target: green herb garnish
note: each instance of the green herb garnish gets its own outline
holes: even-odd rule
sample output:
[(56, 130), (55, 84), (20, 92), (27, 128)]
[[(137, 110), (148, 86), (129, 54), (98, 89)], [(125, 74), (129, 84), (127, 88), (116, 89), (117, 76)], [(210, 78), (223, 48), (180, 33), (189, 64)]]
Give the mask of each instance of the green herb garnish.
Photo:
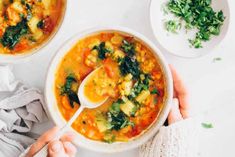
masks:
[(10, 49), (14, 49), (15, 45), (20, 41), (20, 38), (28, 33), (28, 28), (26, 19), (22, 19), (21, 23), (20, 21), (16, 26), (11, 26), (7, 27), (7, 28), (3, 36), (0, 41), (1, 41), (1, 42), (3, 46), (8, 48)]
[(223, 59), (219, 57), (217, 57), (213, 59), (213, 62), (221, 61)]
[(112, 52), (105, 47), (105, 42), (101, 42), (97, 47), (97, 45), (93, 47), (93, 51), (95, 48), (98, 52), (98, 57), (102, 60), (106, 58), (106, 53), (108, 53)]
[(173, 33), (177, 33), (178, 29), (179, 31), (181, 27), (181, 23), (176, 21), (177, 20), (170, 20), (166, 22), (165, 25), (167, 31)]
[(119, 99), (111, 105), (108, 112), (107, 111), (108, 122), (109, 120), (111, 127), (112, 125), (111, 129), (118, 130), (119, 130), (129, 125), (133, 126), (134, 124), (131, 122), (130, 121), (128, 117), (120, 110), (120, 105), (124, 102), (120, 99)]
[[(198, 30), (196, 34), (194, 39), (189, 39), (190, 44), (195, 48), (201, 48), (202, 46), (202, 42), (204, 41), (208, 41), (210, 40), (212, 35), (219, 35), (220, 33), (220, 29), (224, 22), (225, 18), (222, 11), (216, 12), (215, 12), (211, 6), (211, 0), (169, 0), (169, 1), (166, 6), (168, 10), (176, 16), (182, 19), (186, 24), (185, 23), (185, 28), (188, 29), (194, 28)], [(167, 30), (173, 30), (173, 32), (178, 28), (176, 23), (171, 20), (167, 25)]]
[(126, 56), (122, 59), (119, 59), (119, 68), (122, 75), (124, 76), (130, 73), (131, 73), (134, 79), (137, 80), (139, 78), (141, 71), (140, 73), (140, 69), (138, 61), (136, 59), (129, 57), (131, 56)]
[(155, 88), (149, 93), (154, 94), (158, 94), (159, 96), (159, 90), (158, 92), (157, 88)]
[(38, 29), (39, 28), (42, 29), (44, 28), (44, 20), (40, 20), (37, 24)]
[(202, 127), (208, 129), (213, 128), (213, 127), (212, 123), (201, 123)]
[(60, 88), (61, 94), (61, 95), (65, 95), (68, 96), (70, 104), (73, 109), (74, 105), (74, 102), (77, 102), (75, 103), (80, 104), (80, 102), (77, 95), (77, 91), (72, 90), (72, 86), (75, 82), (76, 85), (78, 83), (75, 77), (71, 74), (66, 77), (66, 81), (64, 85)]
[(135, 48), (134, 44), (127, 41), (128, 40), (123, 40), (122, 43), (121, 48), (126, 54), (130, 56), (134, 56), (135, 54)]

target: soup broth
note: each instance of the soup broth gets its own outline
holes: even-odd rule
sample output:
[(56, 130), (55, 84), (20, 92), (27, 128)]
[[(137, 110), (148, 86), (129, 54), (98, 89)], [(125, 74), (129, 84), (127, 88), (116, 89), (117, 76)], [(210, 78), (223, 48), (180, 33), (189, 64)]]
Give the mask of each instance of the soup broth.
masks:
[(109, 143), (119, 141), (127, 141), (136, 137), (147, 130), (156, 119), (163, 105), (166, 94), (165, 89), (165, 81), (164, 74), (159, 64), (157, 59), (149, 48), (133, 37), (115, 32), (103, 32), (85, 38), (77, 42), (69, 52), (64, 57), (60, 64), (56, 73), (55, 88), (55, 95), (59, 109), (64, 118), (68, 121), (79, 107), (79, 100), (77, 96), (77, 91), (82, 80), (90, 73), (97, 68), (101, 68), (100, 72), (93, 76), (85, 88), (85, 96), (94, 102), (99, 102), (105, 97), (109, 97), (107, 101), (99, 107), (94, 109), (85, 109), (73, 124), (72, 127), (81, 134), (90, 139)]

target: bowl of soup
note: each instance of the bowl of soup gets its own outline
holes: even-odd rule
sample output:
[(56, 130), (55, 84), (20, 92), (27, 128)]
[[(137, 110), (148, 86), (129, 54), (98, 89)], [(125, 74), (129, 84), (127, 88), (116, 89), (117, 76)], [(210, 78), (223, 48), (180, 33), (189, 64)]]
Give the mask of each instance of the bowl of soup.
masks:
[(102, 152), (118, 152), (138, 147), (152, 137), (163, 124), (166, 119), (171, 106), (171, 101), (173, 96), (172, 77), (168, 65), (160, 51), (153, 43), (141, 34), (129, 29), (121, 27), (103, 27), (101, 28), (94, 28), (87, 31), (80, 32), (69, 40), (60, 48), (52, 61), (48, 72), (45, 91), (47, 107), (49, 114), (56, 125), (63, 126), (73, 115), (80, 106), (79, 98), (77, 92), (81, 83), (92, 71), (97, 70), (89, 79), (84, 86), (84, 96), (92, 102), (101, 102), (108, 97), (108, 99), (99, 107), (92, 109), (85, 109), (72, 125), (70, 129), (76, 132), (77, 136), (75, 142), (77, 145), (91, 150)]
[(0, 2), (0, 59), (1, 63), (8, 62), (14, 62), (23, 58), (30, 56), (36, 52), (46, 44), (48, 43), (50, 39), (54, 36), (60, 26), (64, 16), (67, 0), (6, 0), (2, 1), (2, 0)]

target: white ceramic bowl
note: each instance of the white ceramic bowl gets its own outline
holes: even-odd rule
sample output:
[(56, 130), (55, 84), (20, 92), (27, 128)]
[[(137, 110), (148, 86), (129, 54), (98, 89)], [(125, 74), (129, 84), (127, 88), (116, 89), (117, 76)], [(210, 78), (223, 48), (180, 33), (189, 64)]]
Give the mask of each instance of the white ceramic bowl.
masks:
[(168, 1), (164, 0), (151, 0), (150, 7), (150, 20), (152, 29), (155, 37), (157, 41), (157, 45), (163, 50), (177, 56), (187, 58), (194, 58), (203, 56), (207, 54), (213, 50), (224, 38), (225, 37), (229, 27), (230, 15), (228, 0), (212, 0), (212, 5), (213, 9), (217, 11), (222, 10), (226, 18), (222, 27), (221, 26), (221, 31), (219, 36), (213, 36), (210, 41), (202, 43), (203, 47), (198, 49), (192, 48), (189, 47), (190, 43), (189, 45), (188, 39), (194, 38), (196, 32), (192, 31), (191, 31), (186, 34), (185, 29), (182, 28), (177, 34), (170, 33), (166, 31), (164, 23), (168, 20), (171, 19), (175, 19), (175, 18), (171, 13), (165, 14), (163, 10), (164, 6)]
[[(114, 152), (118, 152), (135, 148), (139, 146), (144, 143), (154, 135), (163, 124), (166, 119), (169, 112), (171, 106), (171, 102), (173, 95), (173, 86), (171, 73), (169, 69), (168, 65), (159, 49), (155, 46), (152, 42), (142, 35), (132, 30), (126, 28), (120, 27), (103, 27), (101, 28), (95, 28), (79, 33), (73, 37), (69, 40), (60, 48), (52, 61), (48, 71), (45, 90), (47, 109), (51, 117), (55, 124), (59, 126), (63, 126), (66, 122), (61, 114), (57, 105), (54, 93), (55, 76), (58, 66), (67, 52), (81, 39), (88, 36), (102, 32), (118, 32), (124, 34), (133, 36), (142, 42), (146, 45), (153, 51), (160, 62), (160, 64), (165, 74), (166, 78), (167, 91), (167, 95), (164, 106), (160, 114), (158, 119), (156, 119), (154, 123), (150, 126), (148, 130), (137, 138), (128, 142), (117, 142), (110, 144), (102, 142), (96, 141), (91, 140), (86, 138), (77, 132), (75, 133), (77, 134), (75, 142), (78, 146), (95, 151), (109, 153)], [(73, 130), (72, 128), (69, 129)]]
[(1, 54), (0, 52), (0, 64), (14, 64), (21, 63), (21, 62), (29, 60), (30, 58), (38, 52), (50, 42), (54, 37), (59, 30), (62, 24), (66, 13), (67, 7), (67, 0), (64, 0), (64, 2), (63, 13), (62, 13), (60, 18), (58, 24), (52, 33), (47, 40), (46, 40), (38, 46), (34, 48), (31, 50), (27, 51), (23, 53), (13, 55), (7, 54)]

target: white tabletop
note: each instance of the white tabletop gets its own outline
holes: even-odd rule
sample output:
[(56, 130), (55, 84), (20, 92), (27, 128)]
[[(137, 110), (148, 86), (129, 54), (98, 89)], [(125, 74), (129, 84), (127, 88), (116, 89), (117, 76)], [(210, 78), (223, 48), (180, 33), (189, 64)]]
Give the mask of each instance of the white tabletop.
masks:
[[(213, 122), (214, 129), (203, 130), (200, 137), (200, 145), (198, 155), (202, 157), (219, 157), (223, 156), (230, 157), (235, 156), (234, 145), (235, 147), (235, 83), (235, 40), (234, 42), (235, 30), (234, 16), (235, 14), (235, 0), (229, 0), (231, 9), (230, 28), (227, 36), (221, 44), (208, 55), (204, 57), (196, 59), (181, 59), (163, 52), (167, 60), (174, 65), (184, 80), (191, 93), (191, 102), (196, 114), (202, 113), (204, 118), (202, 122)], [(90, 27), (107, 25), (122, 26), (128, 27), (142, 33), (154, 42), (155, 41), (150, 27), (149, 16), (149, 0), (68, 0), (67, 14), (61, 29), (54, 39), (43, 49), (29, 61), (14, 66), (14, 70), (16, 77), (31, 86), (35, 86), (42, 90), (44, 89), (44, 84), (48, 67), (53, 56), (62, 43), (76, 33)], [(79, 148), (79, 157), (89, 157), (93, 156), (100, 157), (137, 157), (138, 153), (137, 149), (126, 152), (114, 154), (100, 154)], [(40, 126), (39, 131), (45, 131), (50, 125)], [(214, 57), (219, 57), (223, 60), (213, 62)]]

